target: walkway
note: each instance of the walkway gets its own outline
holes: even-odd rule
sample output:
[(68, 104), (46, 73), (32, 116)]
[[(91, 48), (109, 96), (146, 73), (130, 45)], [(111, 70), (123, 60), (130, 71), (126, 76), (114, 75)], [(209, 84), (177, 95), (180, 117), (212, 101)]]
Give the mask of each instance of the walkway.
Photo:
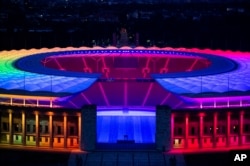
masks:
[[(86, 154), (80, 153), (75, 152), (77, 153), (72, 152), (70, 156), (68, 161), (68, 165), (73, 166), (111, 166), (109, 165), (116, 166), (186, 166), (185, 161), (183, 155), (179, 153), (177, 154), (166, 154), (158, 152), (127, 152), (113, 152), (109, 151), (111, 152), (100, 152), (84, 153)], [(171, 157), (176, 159), (176, 164), (172, 165), (170, 163), (170, 159)]]

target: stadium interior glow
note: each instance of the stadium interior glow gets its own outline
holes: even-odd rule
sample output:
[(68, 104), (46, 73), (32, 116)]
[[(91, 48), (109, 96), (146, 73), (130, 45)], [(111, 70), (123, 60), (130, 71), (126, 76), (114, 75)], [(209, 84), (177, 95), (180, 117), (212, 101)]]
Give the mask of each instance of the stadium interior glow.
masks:
[[(246, 52), (237, 52), (205, 49), (203, 50), (198, 49), (172, 48), (155, 48), (157, 47), (147, 48), (140, 47), (134, 48), (127, 47), (119, 48), (112, 47), (104, 48), (98, 47), (90, 48), (86, 47), (76, 48), (56, 48), (50, 49), (46, 48), (40, 49), (4, 51), (0, 52), (0, 88), (2, 94), (11, 94), (23, 96), (47, 96), (48, 98), (52, 96), (58, 96), (52, 100), (60, 105), (63, 102), (74, 103), (71, 105), (61, 105), (64, 107), (81, 107), (76, 103), (82, 99), (89, 104), (94, 103), (88, 93), (93, 86), (98, 87), (99, 91), (91, 90), (100, 93), (103, 98), (104, 104), (99, 105), (113, 107), (112, 95), (106, 94), (109, 92), (107, 84), (97, 81), (101, 78), (105, 78), (103, 73), (85, 71), (83, 66), (83, 71), (73, 71), (65, 70), (62, 62), (58, 62), (58, 58), (87, 57), (95, 58), (96, 57), (112, 57), (116, 56), (125, 57), (147, 57), (145, 64), (149, 64), (156, 58), (167, 56), (165, 64), (167, 64), (165, 72), (153, 73), (148, 76), (149, 80), (142, 78), (138, 79), (135, 77), (135, 81), (157, 81), (154, 83), (145, 83), (145, 88), (140, 91), (146, 91), (138, 107), (157, 105), (157, 100), (152, 103), (148, 102), (158, 82), (165, 90), (167, 94), (162, 94), (159, 104), (166, 104), (165, 100), (167, 101), (169, 93), (173, 96), (177, 96), (176, 104), (174, 108), (181, 108), (202, 107), (208, 105), (205, 103), (212, 103), (212, 106), (218, 107), (222, 105), (228, 106), (237, 104), (241, 106), (249, 104), (249, 100), (247, 96), (250, 89), (250, 53)], [(174, 58), (186, 58), (190, 57), (192, 61), (184, 71), (179, 70), (176, 72), (168, 72), (170, 69), (167, 63), (167, 59)], [(117, 101), (119, 106), (129, 106), (130, 102), (128, 97), (131, 90), (129, 81), (128, 83), (109, 83), (116, 86), (111, 88), (121, 88), (122, 102)], [(186, 70), (189, 68), (194, 68), (197, 63), (197, 58), (210, 63), (207, 67), (198, 68), (194, 70)], [(47, 66), (43, 63), (48, 63), (54, 60), (57, 64), (57, 68), (52, 68)], [(173, 67), (182, 67), (183, 63), (177, 64)], [(140, 69), (148, 68), (148, 70), (152, 70), (150, 65)], [(98, 98), (97, 105), (102, 101)], [(107, 81), (115, 81), (111, 79)], [(101, 58), (105, 61), (107, 59)]]

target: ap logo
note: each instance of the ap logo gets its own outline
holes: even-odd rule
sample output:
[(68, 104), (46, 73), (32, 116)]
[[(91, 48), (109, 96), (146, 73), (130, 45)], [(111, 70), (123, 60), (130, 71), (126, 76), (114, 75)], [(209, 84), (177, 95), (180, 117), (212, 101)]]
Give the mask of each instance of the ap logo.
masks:
[(234, 151), (230, 151), (230, 166), (250, 166), (250, 150), (232, 150)]
[(235, 154), (234, 161), (245, 161), (243, 160), (247, 159), (247, 154)]

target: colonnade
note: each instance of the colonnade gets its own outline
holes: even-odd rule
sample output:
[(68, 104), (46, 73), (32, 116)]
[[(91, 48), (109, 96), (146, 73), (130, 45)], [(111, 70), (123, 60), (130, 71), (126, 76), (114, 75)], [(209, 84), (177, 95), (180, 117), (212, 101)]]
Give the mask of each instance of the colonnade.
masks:
[[(40, 113), (37, 111), (30, 113), (25, 112), (25, 111), (20, 112), (21, 114), (21, 129), (18, 133), (14, 131), (14, 127), (13, 125), (14, 121), (13, 117), (14, 113), (11, 109), (8, 112), (8, 131), (2, 131), (3, 126), (1, 126), (1, 135), (5, 135), (7, 137), (5, 142), (1, 140), (1, 143), (5, 143), (10, 144), (10, 145), (15, 144), (15, 135), (21, 135), (21, 140), (20, 144), (24, 146), (34, 145), (38, 147), (43, 146), (41, 143), (42, 137), (46, 138), (47, 145), (52, 148), (58, 144), (54, 141), (57, 137), (58, 138), (59, 142), (64, 144), (60, 144), (60, 147), (67, 148), (79, 148), (80, 146), (81, 134), (81, 118), (80, 114), (74, 116), (77, 117), (77, 126), (75, 126), (74, 130), (77, 130), (74, 135), (75, 136), (70, 136), (68, 130), (70, 126), (68, 126), (68, 120), (69, 116), (73, 116), (65, 113), (61, 115), (63, 119), (62, 124), (63, 128), (62, 133), (63, 135), (55, 133), (54, 128), (56, 127), (53, 125), (55, 114), (52, 112)], [(35, 116), (35, 123), (33, 131), (36, 131), (33, 133), (27, 133), (27, 114), (32, 115), (31, 114)], [(45, 122), (49, 125), (45, 127), (49, 128), (48, 129), (47, 133), (41, 133), (41, 125), (40, 120), (41, 116), (45, 116), (44, 115), (48, 118), (48, 122)], [(32, 136), (34, 140), (35, 144), (29, 144), (29, 137)]]
[[(194, 113), (187, 112), (185, 113), (179, 114), (175, 112), (171, 114), (171, 132), (172, 148), (192, 148), (192, 145), (190, 145), (190, 139), (197, 140), (197, 142), (198, 148), (202, 148), (206, 147), (205, 144), (206, 141), (203, 141), (208, 138), (211, 142), (211, 146), (209, 147), (213, 147), (215, 148), (220, 146), (222, 146), (218, 144), (218, 139), (219, 137), (224, 139), (225, 137), (225, 147), (228, 147), (233, 145), (236, 146), (240, 146), (244, 144), (247, 144), (246, 139), (243, 139), (244, 135), (245, 136), (249, 134), (243, 132), (244, 126), (244, 125), (247, 121), (248, 120), (244, 119), (245, 112), (246, 111), (242, 110), (235, 113), (238, 114), (237, 125), (233, 124), (232, 123), (232, 112), (228, 111), (222, 115), (225, 115), (224, 120), (225, 119), (224, 123), (226, 127), (225, 133), (224, 134), (218, 133), (219, 126), (218, 123), (218, 115), (222, 112), (202, 112), (197, 114), (196, 117), (198, 114), (198, 121), (196, 121), (196, 127), (199, 131), (194, 135), (190, 133), (190, 116), (194, 114)], [(204, 134), (205, 128), (204, 124), (205, 124), (204, 120), (205, 116), (210, 115), (211, 117), (211, 113), (213, 118), (213, 119), (211, 123), (210, 131), (208, 131), (212, 134), (208, 135)], [(183, 120), (182, 129), (184, 129), (184, 133), (182, 133), (180, 137), (180, 135), (175, 134), (175, 130), (179, 130), (175, 128), (177, 126), (177, 122), (175, 122), (175, 117), (181, 117), (185, 120)], [(237, 143), (232, 144), (231, 141), (231, 137), (233, 137), (237, 139)], [(174, 145), (179, 143), (175, 140), (182, 140), (181, 142), (182, 146)], [(237, 133), (231, 131), (235, 129), (236, 128), (237, 128)], [(248, 123), (250, 124), (250, 118)]]
[[(40, 146), (68, 148), (77, 148), (83, 150), (91, 150), (95, 149), (97, 136), (96, 129), (96, 106), (90, 104), (89, 106), (83, 107), (81, 111), (64, 112), (60, 110), (61, 111), (15, 111), (8, 109), (0, 112), (0, 132), (1, 136), (0, 143), (5, 144), (17, 144), (25, 146), (33, 146), (40, 147)], [(213, 110), (200, 112), (196, 111), (173, 111), (168, 107), (157, 107), (156, 118), (156, 141), (157, 149), (163, 149), (168, 150), (176, 148), (203, 148), (210, 147), (214, 148), (245, 145), (250, 143), (250, 115), (246, 110), (226, 111), (215, 111)], [(72, 134), (72, 124), (74, 127), (74, 134)], [(17, 113), (19, 117), (17, 118)]]

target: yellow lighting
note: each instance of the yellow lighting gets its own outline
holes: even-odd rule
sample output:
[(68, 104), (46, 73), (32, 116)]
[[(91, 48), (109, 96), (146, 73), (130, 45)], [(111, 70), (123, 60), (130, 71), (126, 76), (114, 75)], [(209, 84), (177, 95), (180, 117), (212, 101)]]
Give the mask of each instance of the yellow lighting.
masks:
[(175, 145), (179, 144), (179, 139), (175, 139), (175, 141), (174, 139)]
[(27, 99), (42, 100), (54, 100), (58, 97), (44, 96), (32, 96), (20, 95), (16, 95), (12, 94), (14, 95), (10, 94), (0, 94), (1, 98), (8, 98), (13, 99), (11, 98), (20, 99)]

